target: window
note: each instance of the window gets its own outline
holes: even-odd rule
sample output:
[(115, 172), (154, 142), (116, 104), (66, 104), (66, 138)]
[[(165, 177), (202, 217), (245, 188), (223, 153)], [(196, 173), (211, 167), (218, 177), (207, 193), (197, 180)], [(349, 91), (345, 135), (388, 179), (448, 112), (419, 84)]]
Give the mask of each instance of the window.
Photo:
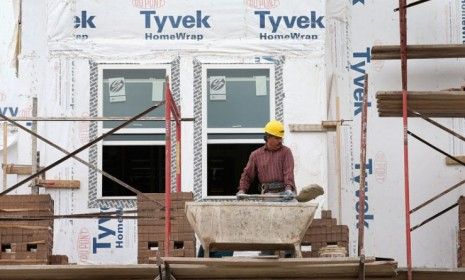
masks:
[[(272, 74), (272, 65), (208, 65), (204, 71), (205, 86), (204, 91), (206, 93), (204, 99), (206, 103), (207, 135), (208, 140), (207, 149), (207, 181), (206, 196), (230, 196), (236, 194), (241, 174), (248, 160), (250, 153), (263, 145), (263, 127), (274, 115), (274, 78)], [(248, 193), (259, 193), (257, 181), (250, 189)]]
[[(103, 79), (102, 89), (103, 93), (102, 98), (103, 116), (124, 117), (133, 116), (138, 114), (155, 102), (164, 100), (164, 87), (165, 83), (166, 69), (129, 69), (103, 69), (102, 73)], [(146, 121), (136, 121), (127, 125), (127, 128), (164, 128), (164, 122)], [(164, 117), (164, 107), (160, 107), (147, 114), (146, 116), (157, 117)], [(105, 121), (102, 128), (113, 128), (121, 122), (113, 121)]]
[[(161, 121), (134, 121), (114, 134), (107, 137), (99, 147), (99, 161), (102, 169), (133, 187), (143, 192), (164, 192), (164, 174), (165, 160), (164, 129), (165, 123)], [(165, 77), (169, 69), (168, 66), (160, 65), (149, 66), (127, 65), (101, 65), (99, 70), (100, 84), (100, 102), (99, 106), (100, 114), (104, 117), (131, 117), (140, 113), (156, 102), (164, 100)], [(109, 179), (100, 175), (98, 179), (98, 185), (101, 185), (100, 196), (104, 198), (134, 196), (135, 194)], [(122, 121), (105, 121), (99, 123), (99, 130), (104, 133), (119, 125)], [(165, 106), (161, 106), (144, 116), (147, 117), (164, 117)]]
[[(130, 146), (115, 146), (103, 145), (103, 170), (116, 177), (142, 192), (151, 193), (155, 193), (164, 192), (164, 167), (165, 151), (164, 146)], [(103, 176), (102, 186), (103, 196), (135, 196), (133, 192), (125, 188)]]
[(208, 69), (207, 72), (208, 85), (207, 90), (208, 124), (209, 132), (213, 128), (261, 128), (270, 118), (269, 69)]
[[(242, 172), (247, 163), (250, 153), (261, 146), (263, 144), (208, 144), (208, 160), (207, 164), (208, 168), (208, 191), (207, 196), (226, 196), (235, 195), (235, 194), (239, 185), (239, 180)], [(249, 188), (249, 193), (259, 193), (258, 188), (258, 180)]]

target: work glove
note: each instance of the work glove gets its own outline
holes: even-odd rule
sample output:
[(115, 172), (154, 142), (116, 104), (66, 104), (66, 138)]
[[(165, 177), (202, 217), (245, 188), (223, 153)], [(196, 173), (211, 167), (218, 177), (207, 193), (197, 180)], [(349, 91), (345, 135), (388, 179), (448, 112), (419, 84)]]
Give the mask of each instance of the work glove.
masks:
[(239, 190), (236, 194), (236, 198), (238, 199), (242, 199), (243, 197), (241, 196), (245, 194), (243, 190)]
[(291, 190), (285, 190), (285, 192), (283, 194), (283, 201), (287, 201), (292, 200), (295, 198), (295, 193)]

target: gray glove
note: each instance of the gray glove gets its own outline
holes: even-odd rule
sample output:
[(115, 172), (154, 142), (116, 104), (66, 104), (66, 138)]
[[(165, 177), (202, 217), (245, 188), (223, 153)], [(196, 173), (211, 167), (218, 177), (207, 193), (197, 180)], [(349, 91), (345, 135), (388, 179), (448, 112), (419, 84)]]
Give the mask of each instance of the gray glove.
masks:
[(236, 194), (237, 199), (242, 199), (243, 197), (241, 196), (245, 194), (244, 191), (240, 190), (239, 190)]
[(294, 199), (295, 197), (295, 193), (291, 190), (286, 190), (283, 194), (283, 199), (284, 201), (288, 201)]

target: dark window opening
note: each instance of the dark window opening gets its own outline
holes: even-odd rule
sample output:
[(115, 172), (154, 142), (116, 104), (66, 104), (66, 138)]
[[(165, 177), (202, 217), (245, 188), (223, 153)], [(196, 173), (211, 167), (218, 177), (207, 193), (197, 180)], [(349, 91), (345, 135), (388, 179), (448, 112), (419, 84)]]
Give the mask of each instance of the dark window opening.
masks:
[[(242, 172), (246, 165), (251, 152), (260, 147), (264, 144), (208, 144), (208, 156), (207, 160), (208, 172), (207, 186), (208, 184), (207, 195), (210, 196), (230, 196), (236, 194)], [(257, 178), (254, 183), (250, 187), (248, 194), (259, 194), (258, 182)]]
[[(103, 158), (102, 162), (103, 170), (142, 192), (147, 193), (160, 193), (164, 192), (165, 146), (107, 146), (103, 145)], [(102, 175), (102, 196), (136, 196), (133, 192)]]

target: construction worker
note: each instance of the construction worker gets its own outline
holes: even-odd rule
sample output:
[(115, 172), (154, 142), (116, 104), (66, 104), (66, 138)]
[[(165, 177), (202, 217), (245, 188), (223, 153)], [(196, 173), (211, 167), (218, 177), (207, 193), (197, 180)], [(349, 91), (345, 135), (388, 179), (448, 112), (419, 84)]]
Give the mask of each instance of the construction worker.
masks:
[(272, 120), (266, 124), (264, 128), (265, 136), (264, 134), (265, 145), (252, 152), (250, 156), (247, 164), (242, 173), (239, 184), (237, 195), (243, 194), (247, 192), (255, 178), (258, 178), (262, 194), (269, 193), (281, 194), (284, 201), (290, 201), (294, 200), (296, 191), (294, 179), (294, 161), (292, 153), (290, 149), (282, 144), (284, 133), (284, 126), (280, 121)]

